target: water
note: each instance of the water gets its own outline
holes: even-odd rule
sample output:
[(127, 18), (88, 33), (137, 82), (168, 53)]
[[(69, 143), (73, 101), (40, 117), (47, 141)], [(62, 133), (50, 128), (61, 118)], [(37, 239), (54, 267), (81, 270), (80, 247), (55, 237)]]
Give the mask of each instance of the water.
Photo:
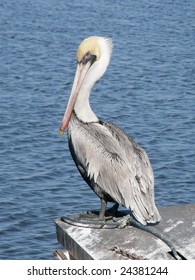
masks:
[(69, 2), (62, 0), (1, 0), (0, 7), (1, 28), (0, 33), (0, 86), (1, 90), (0, 99), (0, 221), (0, 259), (52, 259), (52, 250), (60, 247), (57, 242), (53, 220), (61, 216), (99, 207), (99, 200), (79, 176), (69, 154), (66, 137), (60, 137), (58, 131), (70, 90), (76, 65), (75, 55), (78, 44), (84, 38), (95, 34), (113, 37), (114, 47), (111, 63), (104, 77), (96, 84), (91, 100), (94, 110), (103, 120), (111, 120), (123, 128), (145, 148), (151, 160), (155, 175), (155, 184), (156, 202), (158, 206), (172, 205), (186, 203), (195, 203), (194, 166), (195, 123), (194, 112), (195, 70), (195, 0), (112, 1), (112, 5), (103, 0), (97, 2), (80, 0)]

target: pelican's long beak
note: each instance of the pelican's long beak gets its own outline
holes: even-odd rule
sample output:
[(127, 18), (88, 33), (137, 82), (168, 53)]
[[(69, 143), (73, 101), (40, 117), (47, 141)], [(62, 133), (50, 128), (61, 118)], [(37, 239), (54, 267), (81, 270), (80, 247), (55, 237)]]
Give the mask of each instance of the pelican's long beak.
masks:
[(60, 130), (60, 134), (63, 134), (65, 130), (68, 125), (73, 109), (78, 95), (80, 89), (87, 72), (91, 65), (90, 60), (89, 62), (85, 64), (81, 63), (78, 63), (77, 67), (73, 84), (71, 92), (68, 103), (66, 109), (61, 125)]

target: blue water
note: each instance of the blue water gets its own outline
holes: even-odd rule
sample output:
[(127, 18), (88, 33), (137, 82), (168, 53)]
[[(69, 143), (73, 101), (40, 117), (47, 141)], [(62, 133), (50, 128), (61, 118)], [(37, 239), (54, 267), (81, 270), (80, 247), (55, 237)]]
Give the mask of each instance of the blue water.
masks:
[(81, 179), (73, 163), (68, 150), (66, 137), (59, 136), (58, 131), (70, 91), (76, 64), (75, 55), (78, 44), (84, 38), (95, 34), (112, 37), (114, 45), (111, 63), (104, 77), (96, 84), (90, 99), (94, 110), (100, 118), (114, 122), (128, 132), (148, 153), (154, 170), (156, 202), (158, 206), (162, 206), (189, 203), (195, 203), (194, 167), (195, 118), (195, 0), (177, 0), (115, 1), (109, 2), (104, 0), (98, 1), (75, 0), (70, 1), (58, 0), (1, 0), (0, 7), (0, 160), (0, 259), (51, 259), (53, 250), (60, 247), (56, 240), (54, 219), (64, 215), (99, 207), (99, 199)]

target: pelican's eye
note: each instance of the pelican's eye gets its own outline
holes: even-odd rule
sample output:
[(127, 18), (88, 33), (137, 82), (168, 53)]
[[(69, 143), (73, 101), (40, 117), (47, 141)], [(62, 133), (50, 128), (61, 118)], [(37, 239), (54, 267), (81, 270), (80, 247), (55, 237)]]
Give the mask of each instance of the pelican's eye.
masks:
[(96, 60), (96, 55), (94, 55), (89, 52), (87, 52), (83, 57), (81, 61), (79, 61), (83, 64), (87, 64), (90, 60), (91, 64), (92, 65)]

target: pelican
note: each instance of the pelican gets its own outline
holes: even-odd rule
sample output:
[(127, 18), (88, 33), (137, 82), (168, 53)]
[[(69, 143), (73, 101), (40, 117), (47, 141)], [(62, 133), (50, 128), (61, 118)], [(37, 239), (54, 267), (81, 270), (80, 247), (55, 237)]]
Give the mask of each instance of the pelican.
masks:
[(112, 49), (112, 39), (96, 36), (92, 36), (81, 42), (77, 51), (77, 67), (70, 96), (60, 128), (60, 132), (62, 135), (67, 127), (68, 133), (68, 139), (70, 152), (75, 163), (82, 177), (101, 200), (101, 208), (99, 212), (99, 219), (104, 218), (107, 205), (107, 202), (113, 202), (117, 209), (119, 204), (131, 210), (132, 214), (138, 221), (144, 225), (148, 223), (155, 223), (160, 221), (160, 215), (155, 205), (154, 196), (154, 178), (152, 168), (146, 152), (130, 137), (121, 129), (114, 124), (100, 120), (95, 114), (91, 108), (89, 101), (90, 92), (95, 83), (105, 72), (110, 60)]

